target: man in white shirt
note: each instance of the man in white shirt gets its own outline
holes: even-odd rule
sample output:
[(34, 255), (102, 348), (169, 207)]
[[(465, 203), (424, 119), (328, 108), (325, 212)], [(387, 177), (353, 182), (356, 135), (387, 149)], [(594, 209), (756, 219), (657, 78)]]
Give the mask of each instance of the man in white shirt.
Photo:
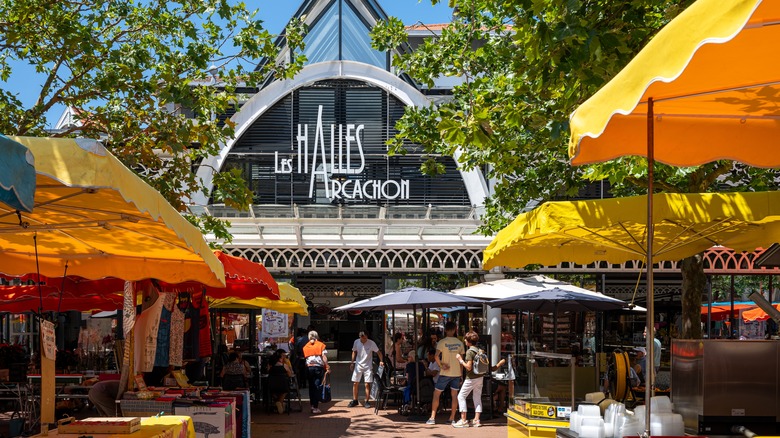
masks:
[(426, 373), (426, 375), (432, 378), (435, 385), (439, 379), (440, 368), (438, 364), (435, 359), (436, 357), (436, 348), (432, 348), (428, 350), (428, 360), (429, 364)]
[(359, 338), (354, 341), (352, 349), (352, 355), (350, 367), (352, 371), (353, 393), (353, 398), (347, 407), (354, 407), (358, 405), (358, 388), (362, 375), (365, 385), (365, 400), (364, 407), (370, 408), (370, 388), (373, 381), (373, 370), (372, 363), (373, 353), (377, 354), (380, 361), (378, 365), (383, 366), (383, 355), (374, 341), (369, 339), (364, 331), (359, 332)]

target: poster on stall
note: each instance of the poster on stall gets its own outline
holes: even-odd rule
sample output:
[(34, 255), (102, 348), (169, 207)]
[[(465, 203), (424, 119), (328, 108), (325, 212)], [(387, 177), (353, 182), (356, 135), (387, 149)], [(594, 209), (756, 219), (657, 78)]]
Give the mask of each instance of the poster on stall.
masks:
[(41, 337), (43, 345), (43, 351), (44, 357), (48, 359), (55, 360), (56, 358), (56, 342), (54, 326), (53, 322), (42, 320), (40, 330), (41, 328)]
[(268, 309), (262, 309), (262, 338), (272, 338), (287, 337), (288, 329), (288, 321), (287, 314), (281, 313)]

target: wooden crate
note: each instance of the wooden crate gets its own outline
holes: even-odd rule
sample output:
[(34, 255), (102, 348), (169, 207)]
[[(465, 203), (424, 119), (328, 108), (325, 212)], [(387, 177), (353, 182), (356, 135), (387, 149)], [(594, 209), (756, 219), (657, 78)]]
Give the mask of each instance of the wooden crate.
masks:
[(130, 434), (139, 430), (141, 425), (140, 418), (136, 417), (98, 417), (88, 418), (81, 420), (76, 420), (72, 417), (58, 421), (58, 433), (63, 434)]

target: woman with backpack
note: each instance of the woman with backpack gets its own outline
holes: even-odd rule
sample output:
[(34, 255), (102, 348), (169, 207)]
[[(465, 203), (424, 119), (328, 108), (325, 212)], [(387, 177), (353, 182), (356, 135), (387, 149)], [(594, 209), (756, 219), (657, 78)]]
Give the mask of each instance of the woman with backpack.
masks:
[(466, 369), (466, 378), (458, 394), (458, 404), (461, 417), (457, 422), (453, 423), (453, 427), (457, 428), (470, 427), (467, 419), (467, 397), (471, 392), (475, 410), (475, 416), (471, 424), (471, 427), (481, 427), (480, 418), (482, 410), (482, 392), (484, 376), (490, 369), (498, 369), (506, 361), (503, 359), (494, 367), (490, 367), (487, 356), (484, 352), (475, 346), (479, 340), (479, 335), (473, 331), (469, 331), (464, 337), (464, 339), (467, 349), (464, 359), (459, 353), (456, 357), (461, 366)]

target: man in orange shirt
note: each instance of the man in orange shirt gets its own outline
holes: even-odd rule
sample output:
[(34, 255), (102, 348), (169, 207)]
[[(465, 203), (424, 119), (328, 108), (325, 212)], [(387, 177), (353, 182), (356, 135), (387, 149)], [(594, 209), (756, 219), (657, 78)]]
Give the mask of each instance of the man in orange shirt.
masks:
[(322, 411), (318, 408), (321, 397), (322, 383), (324, 379), (330, 371), (327, 359), (327, 352), (325, 344), (319, 341), (319, 337), (317, 332), (313, 330), (308, 333), (309, 342), (303, 347), (303, 353), (306, 362), (311, 410), (311, 414), (318, 414)]

